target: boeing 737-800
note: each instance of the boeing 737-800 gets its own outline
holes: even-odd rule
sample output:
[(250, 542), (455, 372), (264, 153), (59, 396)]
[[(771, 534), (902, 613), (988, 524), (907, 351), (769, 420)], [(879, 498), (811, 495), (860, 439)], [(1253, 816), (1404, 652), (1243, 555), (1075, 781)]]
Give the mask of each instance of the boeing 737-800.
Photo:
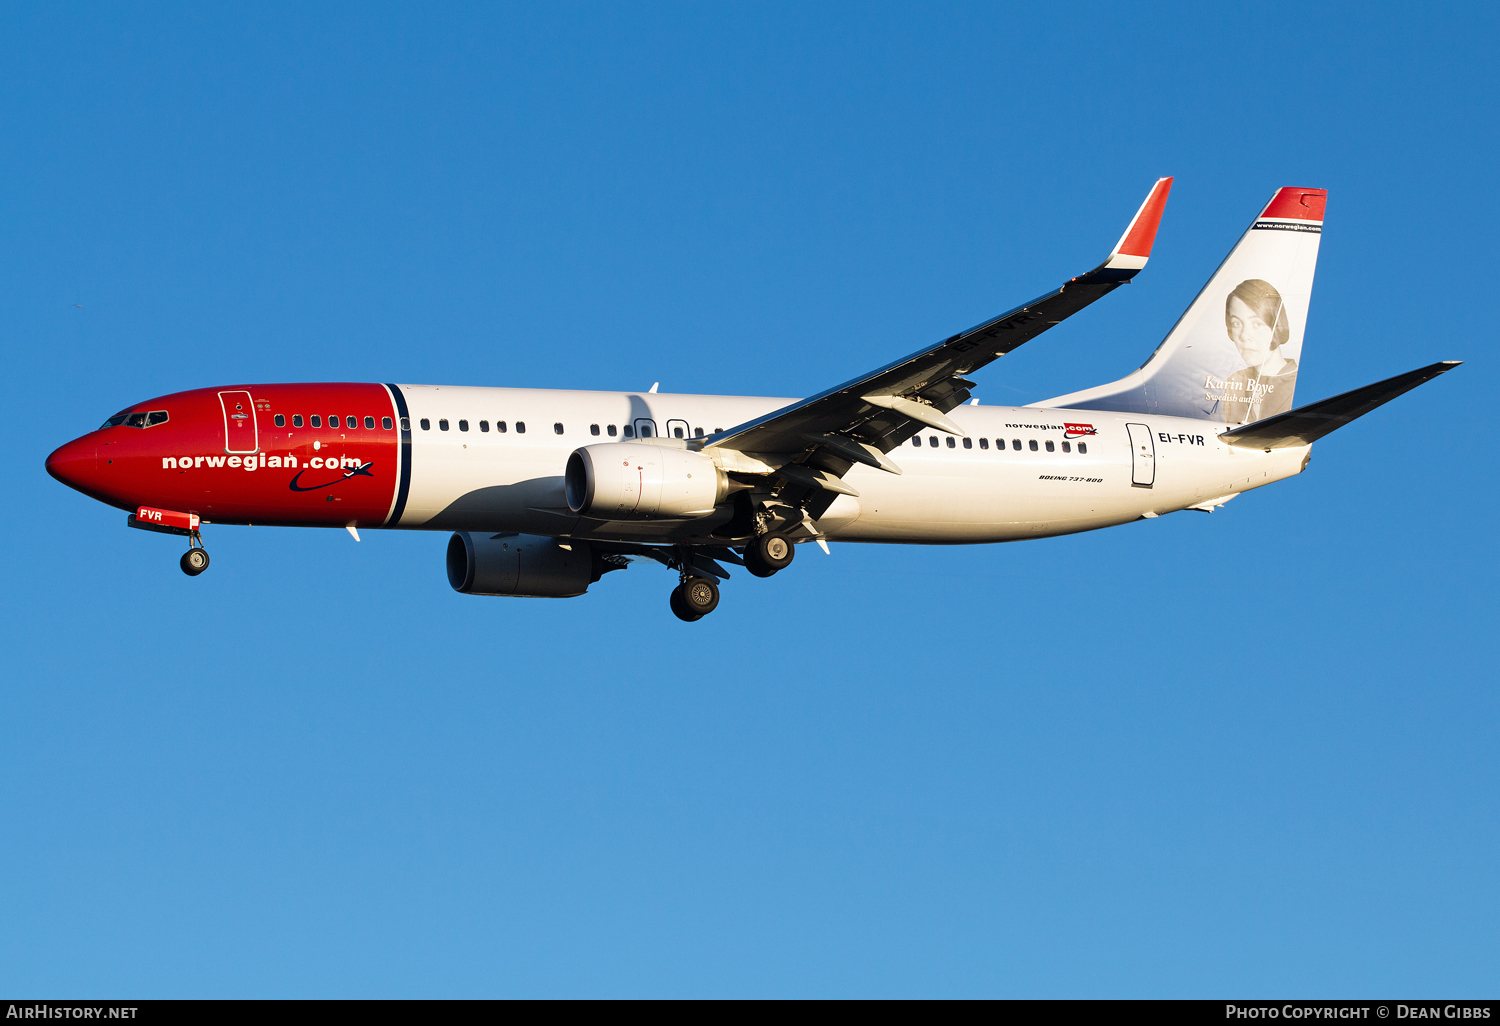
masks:
[(358, 383), (242, 384), (180, 392), (130, 406), (48, 457), (47, 471), (74, 489), (130, 512), (128, 525), (187, 537), (181, 567), (190, 576), (208, 568), (201, 525), (250, 524), (344, 528), (448, 531), (448, 579), (459, 593), (495, 596), (571, 597), (633, 560), (655, 560), (678, 574), (670, 606), (681, 619), (694, 622), (717, 607), (724, 562), (763, 578), (786, 568), (803, 542), (988, 543), (1044, 537), (1109, 527), (1185, 509), (1211, 511), (1244, 492), (1302, 472), (1313, 441), (1458, 364), (1445, 361), (1299, 408), (1292, 405), (1326, 201), (1323, 189), (1279, 189), (1145, 364), (1118, 381), (1023, 407), (979, 406), (970, 376), (1133, 278), (1147, 263), (1173, 180), (1159, 179), (1105, 262), (1030, 303), (807, 399)]

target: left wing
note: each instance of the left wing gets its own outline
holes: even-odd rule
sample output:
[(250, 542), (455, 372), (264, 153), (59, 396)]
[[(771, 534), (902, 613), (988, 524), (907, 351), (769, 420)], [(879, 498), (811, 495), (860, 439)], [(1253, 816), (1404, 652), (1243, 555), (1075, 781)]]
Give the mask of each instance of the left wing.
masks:
[[(777, 472), (794, 485), (851, 493), (837, 481), (855, 462), (897, 473), (901, 472), (885, 455), (925, 426), (955, 434), (963, 434), (944, 414), (966, 401), (974, 384), (962, 377), (1020, 346), (1129, 280), (1146, 265), (1173, 179), (1159, 178), (1108, 258), (1099, 266), (1039, 298), (959, 334), (822, 393), (705, 439), (704, 450), (735, 450), (748, 454), (793, 458)], [(794, 462), (801, 453), (808, 453), (807, 467)]]

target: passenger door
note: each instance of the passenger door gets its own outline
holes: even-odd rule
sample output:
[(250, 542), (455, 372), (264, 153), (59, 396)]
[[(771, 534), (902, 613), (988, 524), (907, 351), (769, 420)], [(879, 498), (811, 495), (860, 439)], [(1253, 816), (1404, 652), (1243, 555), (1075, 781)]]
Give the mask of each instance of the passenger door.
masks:
[(648, 418), (636, 418), (634, 421), (637, 437), (645, 438), (658, 436), (657, 427), (654, 419)]
[(1150, 428), (1143, 424), (1130, 423), (1126, 425), (1130, 440), (1132, 455), (1132, 485), (1151, 488), (1154, 484), (1155, 466), (1154, 441)]
[(226, 391), (218, 393), (223, 411), (225, 427), (225, 451), (232, 454), (246, 454), (258, 452), (258, 432), (255, 405), (249, 391)]

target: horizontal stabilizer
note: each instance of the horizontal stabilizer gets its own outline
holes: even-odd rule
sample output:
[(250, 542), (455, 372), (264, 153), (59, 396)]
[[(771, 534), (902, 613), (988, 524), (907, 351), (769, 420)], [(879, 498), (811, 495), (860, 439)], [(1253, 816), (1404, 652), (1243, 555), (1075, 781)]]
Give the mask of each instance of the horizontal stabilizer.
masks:
[(1462, 361), (1443, 361), (1231, 430), (1218, 436), (1225, 442), (1241, 447), (1266, 450), (1307, 445), (1408, 391), (1458, 366)]

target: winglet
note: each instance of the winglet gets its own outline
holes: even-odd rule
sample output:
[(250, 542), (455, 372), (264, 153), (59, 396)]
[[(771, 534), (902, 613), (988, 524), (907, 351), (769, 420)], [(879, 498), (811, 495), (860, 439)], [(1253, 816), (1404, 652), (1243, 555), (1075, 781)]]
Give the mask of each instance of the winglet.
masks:
[(1165, 177), (1157, 180), (1143, 203), (1104, 263), (1087, 273), (1072, 280), (1069, 285), (1107, 285), (1112, 287), (1131, 280), (1147, 263), (1173, 182), (1173, 177)]
[(1149, 257), (1173, 182), (1173, 177), (1165, 177), (1157, 180), (1152, 189), (1104, 264), (1103, 268), (1138, 270), (1144, 268)]

